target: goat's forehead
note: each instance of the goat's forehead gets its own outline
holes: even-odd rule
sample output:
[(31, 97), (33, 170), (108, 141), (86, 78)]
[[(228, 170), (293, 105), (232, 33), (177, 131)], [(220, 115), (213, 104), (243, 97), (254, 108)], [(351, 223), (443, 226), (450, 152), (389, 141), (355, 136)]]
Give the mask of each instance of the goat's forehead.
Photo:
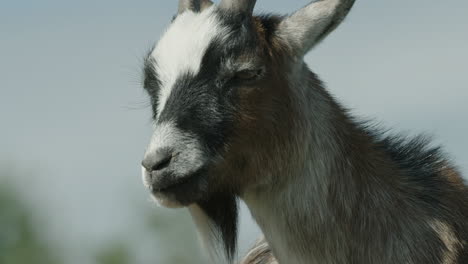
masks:
[(156, 64), (155, 66), (161, 82), (165, 85), (169, 85), (176, 80), (179, 75), (187, 73), (195, 74), (199, 71), (203, 57), (211, 43), (216, 39), (221, 39), (229, 34), (229, 30), (224, 26), (215, 9), (211, 8), (201, 13), (196, 13), (188, 11), (178, 16), (163, 35), (150, 55)]

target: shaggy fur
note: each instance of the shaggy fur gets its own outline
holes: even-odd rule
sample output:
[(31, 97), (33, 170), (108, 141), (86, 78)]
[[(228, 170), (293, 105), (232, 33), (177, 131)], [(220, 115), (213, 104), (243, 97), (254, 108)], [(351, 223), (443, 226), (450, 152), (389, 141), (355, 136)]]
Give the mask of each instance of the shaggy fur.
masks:
[[(300, 264), (390, 264), (397, 263), (420, 264), (468, 264), (468, 190), (460, 175), (438, 148), (431, 147), (424, 137), (409, 138), (389, 135), (357, 121), (327, 92), (322, 83), (303, 61), (303, 56), (341, 23), (353, 5), (355, 0), (325, 0), (315, 1), (289, 16), (252, 16), (253, 0), (223, 0), (218, 7), (207, 1), (181, 0), (179, 14), (146, 60), (145, 71), (145, 87), (152, 100), (156, 131), (171, 123), (174, 131), (165, 131), (174, 143), (168, 146), (156, 132), (145, 157), (145, 182), (157, 199), (172, 207), (181, 206), (189, 207), (205, 246), (214, 258), (224, 252), (225, 258), (216, 262), (232, 263), (235, 258), (237, 230), (237, 199), (243, 199), (265, 236), (248, 254), (242, 263), (259, 264), (275, 263)], [(167, 153), (163, 167), (154, 165), (161, 164), (161, 153)]]

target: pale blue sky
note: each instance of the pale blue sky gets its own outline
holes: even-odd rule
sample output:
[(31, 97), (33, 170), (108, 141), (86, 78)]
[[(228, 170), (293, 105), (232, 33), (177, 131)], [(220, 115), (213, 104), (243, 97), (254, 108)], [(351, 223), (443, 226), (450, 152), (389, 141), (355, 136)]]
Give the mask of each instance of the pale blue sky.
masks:
[[(50, 215), (49, 227), (53, 236), (66, 236), (71, 246), (92, 240), (85, 248), (113, 236), (129, 236), (137, 240), (138, 227), (141, 223), (137, 213), (143, 210), (154, 210), (140, 181), (139, 163), (150, 134), (150, 109), (146, 106), (148, 101), (139, 84), (141, 58), (162, 32), (176, 10), (176, 1), (93, 1), (89, 0), (75, 1), (11, 1), (0, 3), (0, 161), (26, 175), (14, 180), (25, 190), (34, 187), (28, 196), (32, 202)], [(441, 143), (466, 175), (468, 174), (468, 103), (468, 50), (468, 2), (462, 0), (440, 1), (414, 0), (359, 0), (349, 17), (341, 27), (306, 58), (310, 66), (327, 84), (330, 91), (357, 114), (373, 118), (398, 131), (427, 132), (435, 136), (436, 142)], [(308, 1), (258, 0), (257, 10), (287, 13), (305, 5)]]

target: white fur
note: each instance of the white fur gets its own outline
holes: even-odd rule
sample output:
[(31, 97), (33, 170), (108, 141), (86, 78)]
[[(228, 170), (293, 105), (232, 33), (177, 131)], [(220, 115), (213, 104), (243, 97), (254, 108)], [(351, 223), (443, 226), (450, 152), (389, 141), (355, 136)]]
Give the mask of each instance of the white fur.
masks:
[(178, 16), (159, 41), (151, 55), (155, 60), (156, 63), (155, 67), (161, 82), (158, 110), (158, 116), (165, 107), (165, 104), (178, 77), (186, 73), (197, 74), (200, 69), (203, 57), (207, 49), (214, 38), (219, 37), (226, 36), (228, 31), (221, 24), (215, 11), (215, 7), (211, 7), (200, 13), (196, 13), (191, 11), (186, 11)]
[(179, 208), (183, 208), (184, 206), (175, 200), (160, 193), (154, 193), (152, 196), (153, 201), (159, 206), (162, 207), (175, 209)]
[(142, 176), (142, 180), (145, 187), (151, 190), (152, 190), (152, 187), (150, 183), (149, 174), (147, 170), (142, 166), (141, 165)]
[(157, 150), (163, 148), (171, 148), (182, 138), (184, 133), (178, 129), (172, 122), (167, 122), (156, 125), (154, 129), (153, 135), (147, 149), (147, 152), (153, 152)]

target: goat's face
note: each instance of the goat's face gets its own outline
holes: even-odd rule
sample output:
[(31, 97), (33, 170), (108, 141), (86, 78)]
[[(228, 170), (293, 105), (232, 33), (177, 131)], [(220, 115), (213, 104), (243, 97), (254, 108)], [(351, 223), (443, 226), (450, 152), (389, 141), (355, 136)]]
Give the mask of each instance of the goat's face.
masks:
[(170, 207), (186, 206), (210, 198), (212, 194), (225, 193), (237, 194), (254, 183), (262, 184), (261, 171), (274, 165), (270, 158), (282, 155), (282, 164), (295, 157), (283, 150), (288, 144), (284, 139), (291, 139), (294, 121), (303, 111), (298, 105), (310, 103), (303, 100), (304, 94), (293, 87), (310, 80), (308, 75), (297, 80), (297, 69), (303, 69), (303, 56), (337, 26), (344, 19), (355, 0), (342, 0), (316, 1), (288, 17), (253, 17), (252, 13), (256, 0), (222, 0), (217, 7), (209, 0), (179, 0), (179, 13), (145, 61), (145, 88), (150, 95), (154, 116), (155, 130), (143, 162), (143, 180), (160, 204)]
[(265, 40), (266, 29), (259, 20), (242, 14), (237, 15), (226, 13), (212, 6), (200, 13), (188, 11), (178, 15), (146, 59), (144, 85), (151, 99), (155, 126), (155, 130), (143, 161), (143, 180), (152, 191), (155, 198), (161, 205), (169, 207), (186, 206), (199, 200), (214, 192), (229, 190), (236, 191), (237, 185), (234, 179), (227, 179), (227, 168), (223, 164), (241, 164), (238, 157), (230, 154), (231, 150), (246, 140), (242, 139), (243, 130), (254, 129), (253, 124), (258, 117), (257, 110), (263, 105), (266, 109), (264, 92), (275, 80)]

